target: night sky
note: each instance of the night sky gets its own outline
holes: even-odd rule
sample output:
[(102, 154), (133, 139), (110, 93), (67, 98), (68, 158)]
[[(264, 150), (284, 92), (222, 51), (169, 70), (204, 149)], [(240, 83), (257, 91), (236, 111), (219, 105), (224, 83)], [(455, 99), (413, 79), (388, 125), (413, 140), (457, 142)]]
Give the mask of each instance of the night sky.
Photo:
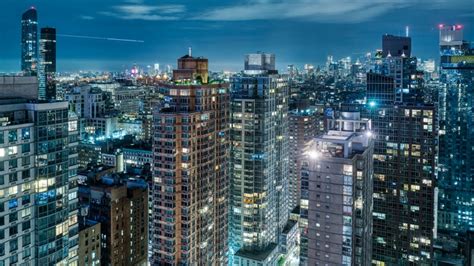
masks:
[(424, 59), (437, 57), (437, 24), (464, 24), (466, 39), (474, 40), (474, 0), (186, 0), (21, 0), (0, 0), (0, 72), (20, 71), (20, 20), (22, 12), (32, 6), (37, 7), (40, 27), (49, 26), (56, 27), (59, 34), (65, 34), (143, 40), (145, 43), (138, 43), (64, 37), (58, 36), (58, 71), (93, 70), (121, 70), (135, 63), (143, 66), (155, 63), (174, 65), (176, 58), (186, 53), (189, 46), (193, 46), (193, 55), (209, 57), (211, 70), (238, 70), (242, 68), (244, 54), (257, 51), (271, 52), (276, 54), (279, 69), (290, 63), (300, 66), (306, 63), (323, 64), (330, 53), (336, 58), (347, 56), (355, 58), (381, 46), (381, 35), (387, 33), (403, 35), (408, 24), (413, 41), (413, 54)]

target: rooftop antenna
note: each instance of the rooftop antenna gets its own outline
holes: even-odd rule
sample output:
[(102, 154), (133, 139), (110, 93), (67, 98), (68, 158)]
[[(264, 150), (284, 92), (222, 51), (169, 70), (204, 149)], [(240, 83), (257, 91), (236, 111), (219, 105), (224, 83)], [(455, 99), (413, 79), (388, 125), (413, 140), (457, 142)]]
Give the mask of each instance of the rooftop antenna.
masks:
[(188, 53), (189, 57), (192, 57), (192, 47), (189, 47), (188, 49)]
[(409, 26), (406, 26), (405, 30), (406, 34), (406, 37), (409, 37)]

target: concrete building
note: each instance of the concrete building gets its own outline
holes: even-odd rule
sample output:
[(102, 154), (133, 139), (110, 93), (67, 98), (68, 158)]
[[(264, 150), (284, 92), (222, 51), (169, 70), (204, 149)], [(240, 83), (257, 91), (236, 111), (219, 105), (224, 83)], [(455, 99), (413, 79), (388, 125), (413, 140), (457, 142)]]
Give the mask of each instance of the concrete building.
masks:
[(101, 265), (147, 265), (148, 259), (148, 189), (146, 183), (141, 184), (131, 181), (124, 180), (112, 175), (110, 176), (103, 176), (100, 180), (95, 182), (89, 179), (86, 186), (81, 187), (81, 206), (88, 206), (89, 211), (87, 219), (99, 222), (101, 226)]
[(11, 98), (13, 95), (19, 98), (34, 99), (39, 99), (38, 88), (38, 80), (36, 76), (0, 76), (0, 98)]
[(167, 98), (164, 108), (156, 109), (154, 114), (153, 167), (153, 211), (151, 264), (156, 265), (227, 265), (228, 248), (227, 244), (228, 222), (228, 172), (227, 168), (228, 148), (229, 92), (228, 84), (217, 81), (207, 82), (207, 59), (195, 58), (188, 55), (178, 59), (178, 69), (173, 72), (173, 80), (158, 85)]
[(145, 148), (136, 147), (138, 148), (124, 148), (122, 149), (124, 158), (125, 168), (126, 169), (129, 167), (143, 167), (147, 164), (151, 166), (153, 163), (153, 151), (149, 148), (143, 147)]
[(292, 210), (298, 206), (300, 202), (301, 192), (301, 164), (304, 156), (303, 151), (309, 143), (316, 136), (319, 129), (317, 125), (318, 124), (317, 117), (314, 110), (308, 109), (303, 110), (292, 110), (289, 114), (289, 131), (288, 129), (289, 137), (289, 209)]
[(302, 170), (301, 220), (303, 231), (301, 238), (301, 261), (303, 265), (371, 265), (372, 253), (372, 202), (373, 172), (373, 141), (370, 120), (361, 119), (359, 112), (342, 112), (339, 119), (329, 120), (328, 131), (314, 139), (306, 150)]

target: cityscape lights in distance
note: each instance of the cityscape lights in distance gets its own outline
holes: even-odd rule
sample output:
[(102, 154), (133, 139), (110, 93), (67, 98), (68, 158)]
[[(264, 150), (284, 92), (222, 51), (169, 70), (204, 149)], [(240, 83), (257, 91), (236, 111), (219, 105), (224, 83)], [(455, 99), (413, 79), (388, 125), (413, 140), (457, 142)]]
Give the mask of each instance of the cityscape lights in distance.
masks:
[(370, 101), (369, 103), (369, 107), (373, 108), (374, 107), (377, 105), (375, 101)]

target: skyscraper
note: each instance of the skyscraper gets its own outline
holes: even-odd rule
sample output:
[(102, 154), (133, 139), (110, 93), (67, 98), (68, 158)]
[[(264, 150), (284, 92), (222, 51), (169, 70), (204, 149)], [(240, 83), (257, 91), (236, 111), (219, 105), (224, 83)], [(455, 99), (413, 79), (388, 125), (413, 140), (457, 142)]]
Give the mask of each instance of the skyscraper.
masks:
[(207, 59), (193, 57), (189, 54), (178, 60), (178, 69), (173, 72), (173, 81), (158, 84), (165, 96), (166, 102), (163, 108), (156, 108), (154, 116), (154, 138), (153, 145), (154, 155), (153, 178), (153, 201), (151, 242), (152, 246), (151, 265), (227, 265), (228, 245), (227, 239), (228, 231), (228, 159), (229, 85), (217, 80), (208, 80)]
[(439, 119), (440, 123), (439, 142), (439, 188), (438, 211), (438, 246), (442, 247), (439, 251), (437, 258), (440, 262), (456, 264), (469, 264), (469, 242), (474, 240), (474, 227), (473, 222), (474, 206), (473, 202), (474, 194), (473, 176), (474, 170), (474, 158), (472, 154), (474, 147), (474, 133), (472, 129), (474, 125), (473, 103), (474, 91), (474, 49), (470, 47), (469, 42), (464, 40), (462, 25), (439, 25), (440, 67), (440, 76), (441, 86), (439, 92)]
[[(0, 99), (0, 115), (2, 122), (0, 129), (0, 172), (0, 194), (3, 199), (0, 205), (1, 216), (0, 221), (0, 259), (5, 265), (18, 264), (41, 265), (61, 265), (74, 264), (77, 259), (77, 233), (78, 229), (77, 218), (77, 153), (75, 149), (77, 145), (77, 120), (69, 116), (67, 102), (54, 102), (48, 103), (18, 98), (12, 93), (8, 99)], [(32, 86), (29, 90), (36, 92), (38, 87)]]
[[(367, 117), (372, 120), (372, 128), (375, 138), (374, 154), (373, 233), (373, 263), (380, 265), (412, 264), (423, 265), (431, 265), (433, 254), (433, 243), (435, 224), (435, 176), (437, 150), (436, 146), (437, 136), (436, 107), (429, 104), (396, 101), (396, 91), (394, 78), (374, 73), (367, 73)], [(421, 94), (421, 89), (415, 91)]]
[[(264, 60), (250, 60), (249, 58), (263, 58), (263, 54), (247, 55), (245, 70), (242, 74), (231, 79), (232, 102), (231, 107), (231, 191), (230, 200), (231, 204), (230, 213), (230, 255), (234, 265), (245, 265), (255, 263), (261, 263), (265, 265), (271, 265), (276, 262), (280, 255), (279, 238), (289, 218), (288, 196), (288, 89), (287, 80), (276, 73), (273, 65)], [(266, 55), (265, 58), (274, 58), (274, 55)]]
[(371, 265), (372, 253), (372, 220), (373, 156), (373, 136), (370, 130), (371, 122), (366, 119), (360, 119), (360, 112), (341, 112), (340, 118), (328, 120), (328, 131), (314, 139), (311, 144), (305, 150), (302, 169), (301, 221), (303, 230), (301, 237), (301, 261), (303, 265)]
[(41, 99), (52, 100), (56, 99), (56, 84), (55, 80), (56, 68), (56, 29), (47, 27), (48, 28), (41, 28), (40, 39), (40, 44), (39, 87), (39, 95)]
[(24, 75), (36, 75), (38, 66), (38, 47), (37, 43), (38, 39), (38, 26), (37, 13), (36, 9), (33, 7), (23, 13), (21, 21), (22, 32), (21, 37), (21, 70)]

